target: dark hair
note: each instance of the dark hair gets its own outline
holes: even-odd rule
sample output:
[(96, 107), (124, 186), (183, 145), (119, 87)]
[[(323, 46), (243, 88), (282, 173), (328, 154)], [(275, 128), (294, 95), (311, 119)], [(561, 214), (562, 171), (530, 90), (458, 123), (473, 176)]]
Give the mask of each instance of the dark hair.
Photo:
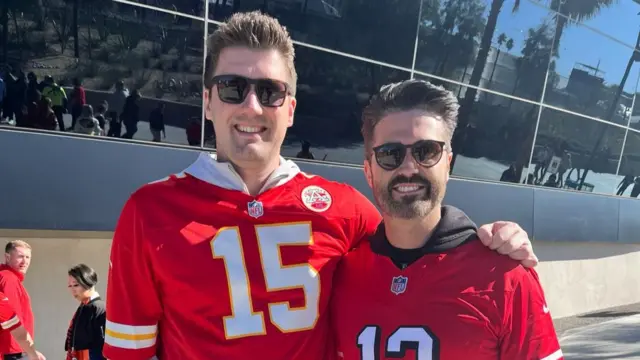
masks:
[(103, 101), (99, 106), (98, 104), (97, 110), (99, 113), (103, 113), (107, 111), (108, 107), (108, 105), (107, 101)]
[(213, 78), (218, 62), (220, 54), (224, 48), (239, 47), (245, 47), (251, 49), (268, 50), (275, 49), (281, 54), (286, 64), (290, 79), (288, 84), (291, 89), (291, 93), (295, 96), (297, 79), (297, 75), (294, 63), (295, 52), (292, 40), (286, 28), (280, 24), (278, 20), (270, 16), (257, 11), (243, 12), (233, 14), (229, 19), (220, 25), (208, 39), (206, 64), (204, 78), (204, 86), (210, 90), (213, 86)]
[(68, 270), (68, 275), (74, 278), (83, 288), (87, 290), (93, 288), (97, 284), (98, 280), (98, 276), (94, 269), (84, 264), (79, 264)]
[(459, 107), (458, 101), (454, 94), (442, 87), (423, 80), (412, 79), (383, 86), (371, 99), (369, 105), (365, 107), (362, 117), (363, 121), (362, 134), (364, 139), (366, 156), (367, 160), (371, 156), (373, 131), (382, 118), (391, 113), (412, 110), (424, 110), (437, 116), (446, 126), (449, 137), (448, 142), (450, 142), (456, 127)]

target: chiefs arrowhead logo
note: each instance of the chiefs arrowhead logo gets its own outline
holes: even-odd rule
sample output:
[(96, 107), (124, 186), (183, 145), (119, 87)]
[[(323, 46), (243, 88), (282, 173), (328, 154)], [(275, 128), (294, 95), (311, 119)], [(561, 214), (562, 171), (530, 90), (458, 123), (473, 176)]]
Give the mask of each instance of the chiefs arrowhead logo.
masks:
[(330, 194), (324, 189), (320, 187), (316, 186), (309, 186), (304, 188), (301, 194), (302, 200), (305, 206), (310, 210), (317, 212), (323, 212), (329, 209), (332, 203), (332, 198)]

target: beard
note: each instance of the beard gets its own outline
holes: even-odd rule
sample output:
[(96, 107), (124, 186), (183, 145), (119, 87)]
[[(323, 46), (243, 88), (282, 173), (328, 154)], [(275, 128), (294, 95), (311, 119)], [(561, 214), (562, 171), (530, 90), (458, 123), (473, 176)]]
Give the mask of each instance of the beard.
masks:
[[(435, 186), (428, 180), (418, 175), (415, 175), (409, 178), (401, 175), (394, 178), (387, 184), (380, 182), (374, 182), (374, 196), (377, 203), (384, 213), (386, 213), (396, 218), (407, 219), (414, 219), (426, 217), (433, 209), (441, 203), (443, 190), (438, 186)], [(416, 195), (403, 195), (399, 198), (395, 197), (393, 187), (404, 183), (411, 183), (420, 185), (424, 187), (424, 193)]]

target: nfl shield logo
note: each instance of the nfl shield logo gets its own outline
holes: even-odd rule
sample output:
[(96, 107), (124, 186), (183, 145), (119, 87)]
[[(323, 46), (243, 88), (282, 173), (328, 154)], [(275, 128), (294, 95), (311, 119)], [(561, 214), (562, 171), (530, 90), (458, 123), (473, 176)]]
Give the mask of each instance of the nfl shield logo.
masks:
[(396, 295), (398, 295), (405, 292), (407, 286), (408, 278), (403, 276), (396, 276), (398, 277), (393, 277), (391, 287), (391, 292), (395, 294)]
[(258, 218), (261, 217), (264, 213), (263, 206), (261, 202), (255, 200), (248, 203), (248, 215), (254, 218)]

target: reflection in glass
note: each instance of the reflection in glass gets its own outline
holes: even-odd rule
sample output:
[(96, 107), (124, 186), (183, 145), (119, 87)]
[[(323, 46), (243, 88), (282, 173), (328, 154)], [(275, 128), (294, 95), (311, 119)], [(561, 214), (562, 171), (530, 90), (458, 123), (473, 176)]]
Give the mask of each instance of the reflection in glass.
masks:
[(289, 131), (282, 150), (284, 156), (296, 156), (300, 153), (300, 157), (309, 158), (309, 152), (317, 160), (350, 163), (361, 165), (364, 159), (364, 152), (360, 130), (361, 126), (361, 111), (371, 97), (383, 85), (408, 79), (410, 73), (316, 50), (302, 46), (296, 46), (296, 58), (295, 63), (298, 74), (297, 103), (294, 125)]
[[(562, 38), (564, 29), (569, 25), (568, 19), (572, 19), (581, 24), (588, 26), (615, 38), (632, 47), (635, 41), (637, 30), (638, 19), (637, 15), (640, 10), (640, 3), (634, 0), (629, 1), (605, 0), (586, 1), (584, 0), (543, 0), (552, 4), (546, 4), (563, 15), (558, 18), (559, 24), (557, 38)], [(585, 44), (585, 46), (590, 46), (593, 44)]]
[[(530, 184), (554, 188), (559, 188), (611, 194), (623, 177), (616, 175), (626, 129), (555, 110), (545, 108), (542, 112), (527, 182)], [(599, 138), (603, 139), (593, 154), (592, 152)], [(581, 187), (581, 180), (584, 176), (585, 169), (589, 169), (584, 182)]]
[[(129, 0), (142, 4), (156, 7), (181, 13), (204, 18), (205, 4), (205, 0), (134, 0)], [(149, 11), (144, 8), (138, 8), (140, 12)], [(128, 5), (122, 4), (118, 5), (124, 8)], [(207, 0), (211, 3), (215, 0)]]
[[(519, 183), (523, 181), (527, 171), (539, 107), (540, 106), (479, 91), (478, 100), (473, 107), (468, 125), (463, 129), (459, 123), (455, 136), (459, 136), (459, 143), (453, 146), (454, 156), (452, 171), (452, 175), (485, 180)], [(420, 78), (442, 86), (455, 93), (461, 102), (465, 90), (453, 84), (425, 77), (419, 76)]]
[[(559, 15), (556, 47), (547, 85), (544, 102), (576, 112), (623, 125), (628, 123), (640, 68), (633, 65), (638, 56), (631, 58), (634, 53), (632, 48), (626, 46), (563, 17)], [(633, 35), (639, 35), (636, 30)]]
[(623, 154), (619, 174), (622, 178), (616, 188), (616, 195), (627, 196), (638, 198), (640, 194), (640, 133), (631, 130), (628, 132)]
[[(540, 99), (551, 50), (552, 40), (555, 25), (552, 12), (545, 8), (526, 1), (450, 0), (438, 2), (423, 0), (422, 15), (416, 61), (416, 70), (461, 82), (537, 101)], [(466, 103), (472, 103), (477, 93), (472, 90)]]
[(635, 97), (635, 99), (633, 107), (629, 121), (628, 126), (636, 130), (640, 130), (640, 97), (638, 92), (636, 92)]
[(320, 0), (219, 0), (209, 3), (209, 19), (223, 21), (235, 12), (259, 10), (275, 17), (288, 29), (293, 39), (299, 41), (411, 69), (420, 2), (420, 0), (370, 0), (364, 1)]
[[(28, 7), (21, 9), (20, 22), (10, 28), (7, 47), (12, 77), (28, 88), (24, 103), (15, 104), (13, 113), (20, 126), (37, 127), (23, 120), (32, 118), (28, 108), (44, 94), (52, 101), (52, 109), (60, 120), (57, 129), (95, 135), (97, 131), (75, 128), (78, 123), (93, 127), (90, 112), (82, 105), (91, 105), (93, 114), (105, 135), (143, 140), (188, 144), (186, 129), (190, 117), (201, 118), (201, 82), (203, 47), (203, 22), (115, 2), (60, 2), (45, 2), (46, 8)], [(125, 91), (116, 95), (116, 85), (119, 81), (123, 83)], [(127, 95), (140, 94), (140, 99), (133, 95), (126, 101)], [(53, 82), (42, 81), (50, 76)], [(11, 8), (11, 14), (15, 14), (16, 8)]]

